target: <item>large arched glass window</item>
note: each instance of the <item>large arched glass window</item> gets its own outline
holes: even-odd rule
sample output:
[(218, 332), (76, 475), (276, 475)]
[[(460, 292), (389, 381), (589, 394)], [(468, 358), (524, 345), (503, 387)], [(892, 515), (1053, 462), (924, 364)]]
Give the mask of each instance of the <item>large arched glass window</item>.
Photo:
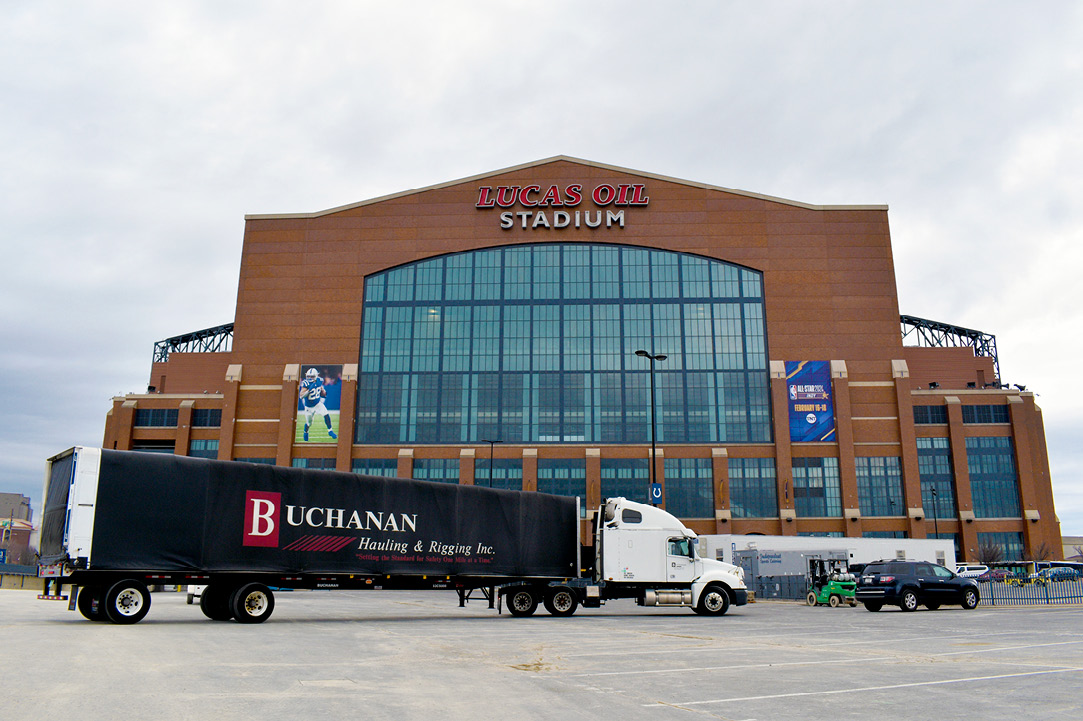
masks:
[(769, 443), (771, 434), (762, 274), (740, 266), (688, 254), (626, 246), (569, 243), (509, 246), (444, 255), (366, 277), (361, 343), (356, 442), (361, 444), (474, 443), (486, 438), (515, 443), (639, 443), (649, 441), (649, 363), (633, 354), (638, 348), (669, 357), (655, 366), (659, 443)]

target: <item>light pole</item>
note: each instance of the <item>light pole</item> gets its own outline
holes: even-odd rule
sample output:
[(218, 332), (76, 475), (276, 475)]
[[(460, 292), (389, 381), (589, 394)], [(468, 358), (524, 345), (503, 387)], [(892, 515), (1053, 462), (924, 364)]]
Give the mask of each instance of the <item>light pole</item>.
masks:
[(490, 455), (488, 473), (488, 487), (492, 488), (493, 468), (493, 451), (495, 444), (503, 442), (499, 439), (492, 440), (482, 439), (482, 442), (490, 443)]
[(666, 360), (667, 356), (663, 354), (652, 355), (645, 350), (636, 350), (635, 355), (649, 359), (650, 365), (651, 444), (651, 456), (649, 470), (649, 479), (648, 500), (654, 505), (651, 491), (655, 482), (656, 476), (656, 418), (655, 387), (655, 361), (660, 362)]
[(931, 493), (933, 500), (934, 537), (939, 539), (938, 528), (938, 493), (935, 487), (931, 488)]

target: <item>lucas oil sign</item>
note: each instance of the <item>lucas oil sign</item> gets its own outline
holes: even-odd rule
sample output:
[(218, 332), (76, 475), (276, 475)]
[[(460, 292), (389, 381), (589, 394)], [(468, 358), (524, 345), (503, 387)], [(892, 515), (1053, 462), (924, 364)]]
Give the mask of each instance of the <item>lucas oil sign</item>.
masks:
[[(501, 209), (499, 216), (500, 227), (505, 230), (520, 228), (525, 230), (575, 228), (625, 228), (625, 207), (647, 206), (650, 202), (645, 185), (625, 183), (612, 184), (602, 183), (588, 191), (579, 183), (565, 185), (481, 186), (475, 207), (482, 209)], [(588, 200), (593, 207), (579, 207)]]
[(836, 430), (831, 392), (830, 364), (826, 361), (786, 361), (786, 370), (790, 434), (790, 442), (827, 442), (835, 440)]

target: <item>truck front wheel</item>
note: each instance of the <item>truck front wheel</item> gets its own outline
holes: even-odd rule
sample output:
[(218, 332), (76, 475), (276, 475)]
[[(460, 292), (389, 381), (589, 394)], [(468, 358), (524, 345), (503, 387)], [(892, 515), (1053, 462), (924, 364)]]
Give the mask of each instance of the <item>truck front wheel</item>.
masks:
[(519, 588), (514, 590), (507, 595), (508, 605), (509, 610), (512, 615), (518, 617), (524, 617), (531, 616), (537, 609), (538, 601), (537, 597), (531, 589), (527, 588)]
[(705, 589), (701, 595), (696, 609), (700, 614), (718, 616), (724, 615), (728, 610), (730, 603), (729, 597), (725, 589), (719, 586), (710, 586)]
[(148, 612), (151, 604), (151, 598), (147, 586), (138, 580), (127, 579), (114, 584), (105, 595), (104, 611), (108, 619), (115, 624), (133, 624), (143, 619)]
[(250, 583), (240, 588), (234, 593), (230, 604), (233, 616), (239, 623), (262, 623), (270, 616), (274, 608), (274, 596), (268, 587), (259, 583)]
[(566, 587), (558, 587), (550, 590), (544, 600), (544, 604), (547, 611), (554, 616), (571, 616), (576, 610), (578, 606), (578, 600), (574, 592), (570, 589)]

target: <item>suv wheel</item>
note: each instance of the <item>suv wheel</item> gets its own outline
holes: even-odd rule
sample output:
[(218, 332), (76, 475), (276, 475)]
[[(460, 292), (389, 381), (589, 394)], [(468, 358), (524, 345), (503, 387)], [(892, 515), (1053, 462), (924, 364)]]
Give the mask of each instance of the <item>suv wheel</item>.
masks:
[(980, 599), (977, 591), (973, 588), (965, 590), (963, 597), (962, 605), (964, 609), (971, 610), (977, 607)]
[(881, 610), (882, 604), (878, 602), (864, 602), (864, 605), (867, 610), (871, 612), (877, 612)]
[(901, 610), (909, 612), (915, 611), (919, 604), (917, 594), (912, 590), (906, 590), (902, 595), (899, 603)]

